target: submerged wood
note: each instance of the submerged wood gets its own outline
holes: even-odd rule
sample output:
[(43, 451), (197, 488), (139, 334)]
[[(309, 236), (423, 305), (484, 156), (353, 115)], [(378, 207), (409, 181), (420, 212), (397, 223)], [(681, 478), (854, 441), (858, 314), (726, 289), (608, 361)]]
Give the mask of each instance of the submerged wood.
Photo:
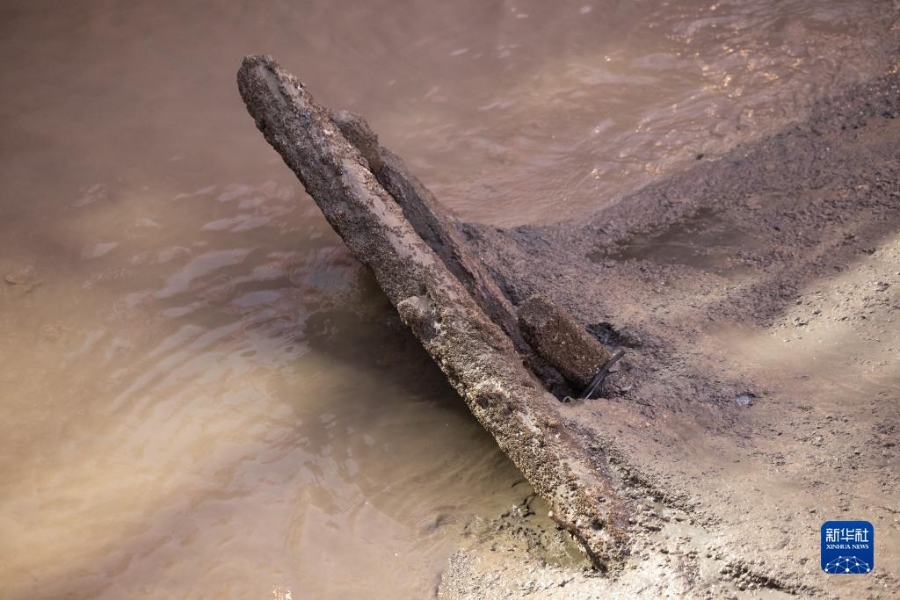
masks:
[[(260, 131), (299, 178), (324, 215), (358, 259), (369, 267), (392, 303), (478, 419), (543, 498), (551, 505), (557, 518), (572, 525), (594, 565), (603, 568), (619, 564), (626, 550), (627, 503), (619, 497), (609, 466), (592, 461), (564, 423), (558, 400), (548, 393), (531, 372), (526, 369), (509, 336), (491, 320), (469, 290), (416, 229), (395, 199), (373, 173), (371, 161), (348, 141), (327, 110), (316, 103), (304, 86), (268, 56), (246, 56), (237, 76), (240, 92)], [(392, 158), (381, 151), (382, 171)]]

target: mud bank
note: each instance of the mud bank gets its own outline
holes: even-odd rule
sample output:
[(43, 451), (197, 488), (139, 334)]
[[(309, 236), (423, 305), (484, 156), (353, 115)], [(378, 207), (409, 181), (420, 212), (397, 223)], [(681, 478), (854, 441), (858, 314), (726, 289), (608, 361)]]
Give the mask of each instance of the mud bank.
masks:
[[(536, 509), (530, 496), (495, 522), (472, 526), (469, 546), (452, 558), (438, 594), (444, 597), (583, 597), (785, 595), (889, 598), (900, 587), (900, 522), (894, 473), (900, 464), (895, 436), (900, 422), (900, 378), (895, 365), (900, 338), (893, 322), (900, 307), (900, 83), (896, 73), (816, 106), (809, 121), (715, 159), (697, 155), (697, 167), (643, 189), (580, 223), (503, 230), (437, 218), (432, 200), (410, 211), (427, 191), (393, 183), (387, 168), (411, 178), (385, 148), (379, 156), (336, 117), (315, 104), (302, 85), (266, 58), (250, 58), (239, 75), (242, 93), (259, 127), (292, 168), (358, 258), (372, 269), (390, 300), (478, 417), (549, 505)], [(565, 394), (517, 334), (510, 314), (534, 294), (553, 301), (607, 347), (628, 352), (593, 400), (557, 401)], [(828, 579), (818, 567), (818, 526), (830, 519), (864, 519), (874, 522), (879, 540), (877, 573), (863, 578)], [(568, 539), (570, 533), (606, 578), (587, 568)]]
[[(537, 293), (553, 299), (603, 342), (629, 352), (603, 387), (603, 399), (564, 404), (562, 428), (573, 433), (596, 463), (606, 465), (624, 482), (619, 492), (628, 499), (630, 547), (625, 567), (611, 578), (598, 579), (534, 552), (527, 556), (499, 551), (542, 525), (513, 512), (500, 520), (496, 536), (472, 537), (472, 546), (454, 556), (443, 579), (442, 598), (543, 597), (779, 597), (900, 598), (900, 493), (898, 487), (900, 412), (900, 123), (900, 79), (895, 73), (815, 106), (810, 119), (768, 139), (713, 158), (698, 156), (696, 167), (644, 189), (581, 222), (506, 230), (470, 225), (463, 230), (514, 305)], [(819, 529), (824, 520), (869, 519), (879, 534), (873, 575), (843, 578), (825, 575), (819, 568)]]

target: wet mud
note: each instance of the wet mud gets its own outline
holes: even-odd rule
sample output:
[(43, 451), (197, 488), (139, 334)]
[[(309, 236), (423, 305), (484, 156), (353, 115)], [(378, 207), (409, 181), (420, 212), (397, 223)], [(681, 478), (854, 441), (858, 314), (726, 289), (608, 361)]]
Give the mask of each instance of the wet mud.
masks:
[[(900, 328), (900, 77), (894, 73), (814, 105), (809, 119), (772, 136), (713, 158), (699, 157), (694, 167), (641, 190), (581, 221), (510, 229), (468, 225), (465, 232), (515, 306), (537, 293), (566, 308), (587, 331), (628, 351), (598, 399), (565, 404), (563, 427), (577, 436), (586, 453), (618, 473), (630, 512), (630, 553), (624, 569), (602, 580), (542, 558), (538, 550), (519, 563), (495, 547), (518, 536), (502, 526), (497, 537), (456, 554), (445, 574), (442, 598), (526, 597), (541, 589), (540, 597), (775, 597), (779, 596), (889, 598), (900, 595), (900, 524), (896, 473), (900, 465), (896, 436), (900, 425)], [(817, 541), (822, 521), (837, 519), (870, 520), (879, 532), (877, 571), (868, 577), (836, 579), (820, 572)], [(520, 527), (533, 517), (518, 517)]]

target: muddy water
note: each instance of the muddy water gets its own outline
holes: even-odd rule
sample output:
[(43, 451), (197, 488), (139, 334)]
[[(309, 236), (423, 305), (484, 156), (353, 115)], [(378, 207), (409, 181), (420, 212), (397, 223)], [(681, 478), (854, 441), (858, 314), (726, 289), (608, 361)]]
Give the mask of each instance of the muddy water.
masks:
[(889, 3), (797, 0), (793, 2), (355, 2), (95, 2), (4, 2), (0, 8), (0, 277), (0, 588), (8, 598), (266, 598), (427, 597), (467, 521), (494, 514), (527, 495), (517, 473), (466, 411), (254, 127), (238, 99), (233, 77), (243, 53), (271, 52), (309, 84), (322, 102), (363, 112), (393, 149), (404, 155), (447, 204), (468, 218), (507, 224), (568, 216), (612, 200), (626, 189), (801, 115), (811, 99), (824, 90), (869, 77), (889, 60), (870, 36), (892, 13)]

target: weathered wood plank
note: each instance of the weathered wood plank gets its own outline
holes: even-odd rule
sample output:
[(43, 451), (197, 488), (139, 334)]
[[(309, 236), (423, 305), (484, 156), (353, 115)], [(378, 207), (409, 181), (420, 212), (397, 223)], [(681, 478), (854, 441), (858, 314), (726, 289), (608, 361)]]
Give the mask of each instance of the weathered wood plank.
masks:
[(303, 85), (268, 56), (246, 56), (237, 76), (240, 92), (260, 131), (293, 170), (328, 220), (358, 259), (369, 267), (391, 302), (467, 403), (470, 409), (536, 489), (554, 509), (557, 518), (572, 525), (591, 559), (599, 567), (613, 566), (626, 550), (627, 505), (616, 493), (614, 479), (604, 466), (592, 463), (581, 446), (565, 428), (557, 401), (525, 367), (508, 336), (489, 318), (437, 254), (413, 228), (400, 206), (372, 174), (368, 160), (345, 138), (327, 110), (317, 104)]
[(506, 333), (526, 365), (552, 392), (562, 397), (572, 392), (557, 367), (536, 351), (532, 344), (524, 338), (514, 309), (480, 260), (474, 257), (460, 232), (457, 219), (441, 209), (434, 195), (408, 168), (401, 158), (379, 143), (378, 138), (363, 117), (347, 111), (332, 112), (332, 119), (350, 143), (358, 149), (381, 185), (400, 206), (407, 220), (416, 232), (444, 263), (450, 271), (462, 284), (484, 313)]

